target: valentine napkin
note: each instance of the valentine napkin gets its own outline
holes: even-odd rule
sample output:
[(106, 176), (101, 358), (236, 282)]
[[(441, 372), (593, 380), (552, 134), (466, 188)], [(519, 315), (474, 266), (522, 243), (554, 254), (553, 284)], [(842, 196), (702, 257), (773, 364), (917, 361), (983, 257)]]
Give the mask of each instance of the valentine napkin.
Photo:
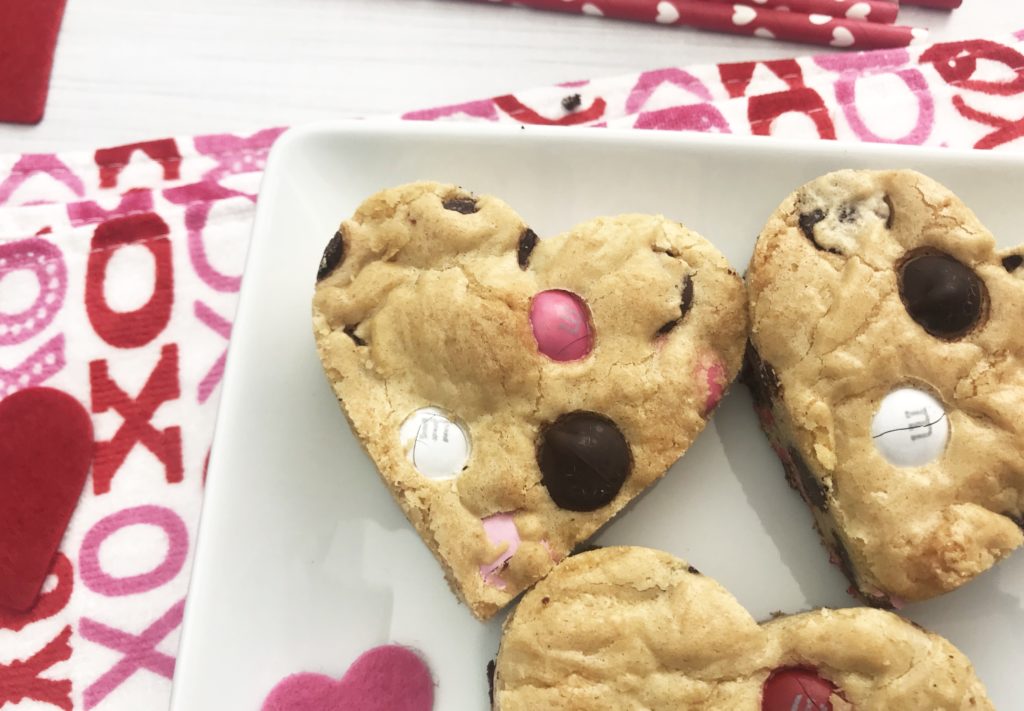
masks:
[[(94, 432), (92, 471), (37, 602), (27, 613), (0, 612), (0, 709), (17, 704), (19, 711), (59, 709), (166, 709), (221, 380), (261, 173), (269, 150), (283, 128), (251, 132), (162, 139), (81, 153), (0, 156), (0, 399), (41, 385), (66, 392), (88, 409)], [(456, 105), (408, 112), (401, 119), (590, 126), (744, 134), (1024, 151), (1024, 32), (1000, 41), (974, 40), (917, 48), (745, 63), (670, 68), (530, 90)]]

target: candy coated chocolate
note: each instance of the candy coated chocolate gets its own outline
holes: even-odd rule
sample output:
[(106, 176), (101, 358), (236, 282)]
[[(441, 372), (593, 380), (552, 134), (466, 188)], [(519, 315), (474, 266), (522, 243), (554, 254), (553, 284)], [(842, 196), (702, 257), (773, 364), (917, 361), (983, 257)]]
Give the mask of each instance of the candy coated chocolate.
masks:
[(627, 441), (614, 422), (604, 416), (591, 412), (577, 411), (561, 416), (542, 430), (537, 453), (537, 461), (542, 474), (542, 481), (554, 502), (563, 509), (577, 511), (592, 511), (608, 504), (615, 498), (629, 474), (632, 466), (632, 455)]
[(971, 269), (947, 254), (930, 251), (909, 257), (900, 267), (899, 282), (900, 294), (909, 315), (931, 335), (945, 339), (955, 339), (964, 335), (978, 325), (985, 313), (987, 302), (987, 291), (983, 282)]
[(827, 491), (824, 485), (812, 472), (804, 459), (796, 448), (790, 447), (789, 454), (802, 489), (809, 503), (820, 510), (827, 511), (828, 507)]
[(534, 335), (541, 353), (556, 361), (571, 361), (580, 359), (589, 354), (593, 346), (593, 340), (587, 307), (579, 297), (569, 292), (561, 290), (549, 290), (537, 294), (532, 301), (530, 311), (530, 319)]
[(871, 434), (875, 445), (888, 462), (899, 467), (914, 467), (926, 465), (940, 457), (946, 448), (949, 437), (949, 422), (942, 404), (929, 393), (911, 388), (900, 388), (888, 394), (882, 401), (871, 425)]
[(822, 221), (827, 217), (827, 213), (820, 209), (815, 209), (809, 212), (801, 214), (798, 219), (800, 228), (803, 233), (816, 249), (836, 254), (840, 254), (837, 250), (823, 247), (818, 243), (815, 237), (814, 230), (815, 225)]
[(322, 255), (317, 274), (317, 281), (324, 279), (343, 261), (345, 254), (345, 245), (342, 233), (338, 230), (327, 245)]
[(399, 430), (399, 437), (408, 459), (421, 474), (432, 479), (447, 479), (458, 475), (465, 468), (470, 452), (469, 438), (465, 430), (446, 413), (436, 407), (427, 407), (416, 411), (406, 419)]
[(833, 684), (819, 676), (814, 670), (802, 668), (785, 668), (774, 671), (764, 685), (762, 703), (762, 711), (832, 711), (831, 697), (837, 690)]

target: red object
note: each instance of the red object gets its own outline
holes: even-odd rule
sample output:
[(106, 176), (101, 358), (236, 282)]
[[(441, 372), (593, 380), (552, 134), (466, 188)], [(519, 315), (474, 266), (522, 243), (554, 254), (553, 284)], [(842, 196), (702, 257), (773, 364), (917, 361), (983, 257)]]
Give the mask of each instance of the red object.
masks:
[(30, 124), (38, 123), (43, 118), (56, 40), (67, 0), (0, 0), (0, 121)]
[(706, 0), (487, 0), (503, 4), (526, 6), (537, 9), (584, 14), (666, 25), (692, 27), (706, 30), (850, 49), (871, 49), (904, 47), (924, 41), (928, 35), (925, 29), (842, 18), (820, 14), (768, 8), (760, 4), (725, 3)]
[(899, 4), (886, 0), (704, 0), (721, 3), (750, 5), (773, 9), (787, 10), (799, 13), (814, 13), (852, 20), (859, 20), (877, 23), (891, 24), (896, 21), (899, 10)]
[(902, 0), (903, 4), (942, 9), (954, 9), (959, 8), (962, 4), (962, 0)]
[(49, 388), (27, 388), (0, 401), (0, 498), (0, 607), (19, 612), (27, 611), (35, 603), (71, 516), (75, 509), (87, 476), (92, 458), (93, 434), (90, 416), (79, 402), (63, 392)]
[(828, 681), (821, 678), (814, 670), (803, 668), (783, 668), (772, 673), (763, 688), (762, 711), (833, 711), (831, 697), (837, 693), (836, 687)]

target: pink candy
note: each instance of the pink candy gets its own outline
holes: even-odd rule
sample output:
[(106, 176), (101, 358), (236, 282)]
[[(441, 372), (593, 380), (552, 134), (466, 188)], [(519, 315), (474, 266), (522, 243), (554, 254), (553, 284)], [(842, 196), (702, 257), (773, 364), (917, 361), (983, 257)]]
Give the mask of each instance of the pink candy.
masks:
[(521, 541), (518, 531), (511, 513), (500, 513), (487, 517), (482, 520), (485, 533), (490, 543), (495, 546), (507, 544), (505, 551), (496, 559), (488, 564), (480, 566), (480, 573), (486, 583), (501, 590), (505, 589), (506, 583), (499, 575), (505, 564), (517, 551)]
[(724, 366), (714, 356), (709, 354), (702, 359), (700, 370), (705, 381), (707, 392), (703, 415), (708, 415), (719, 403), (724, 394), (728, 380)]
[(591, 352), (593, 345), (593, 337), (587, 307), (577, 295), (561, 290), (548, 290), (537, 294), (533, 299), (530, 310), (530, 320), (539, 351), (553, 360), (563, 362), (581, 359)]

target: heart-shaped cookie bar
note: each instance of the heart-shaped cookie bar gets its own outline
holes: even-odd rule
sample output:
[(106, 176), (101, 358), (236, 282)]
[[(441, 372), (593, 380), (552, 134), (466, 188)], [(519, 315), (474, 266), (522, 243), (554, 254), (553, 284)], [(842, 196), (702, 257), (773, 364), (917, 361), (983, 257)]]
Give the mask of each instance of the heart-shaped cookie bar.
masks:
[(497, 198), (471, 195), (453, 186), (419, 183), (383, 191), (367, 200), (339, 230), (324, 252), (313, 304), (315, 337), (326, 373), (354, 429), (405, 514), (440, 561), (454, 590), (480, 619), (487, 618), (537, 580), (668, 469), (693, 441), (740, 367), (747, 326), (745, 296), (740, 279), (708, 241), (667, 218), (637, 215), (595, 219), (553, 239), (540, 240), (511, 208)]
[(759, 625), (721, 585), (669, 554), (645, 548), (617, 547), (600, 549), (568, 558), (525, 596), (506, 622), (495, 669), (493, 709), (503, 711), (621, 711), (628, 708), (661, 711), (983, 711), (994, 709), (967, 658), (943, 638), (927, 632), (889, 612), (866, 608), (820, 610), (784, 617)]
[(747, 276), (752, 325), (749, 377), (764, 428), (784, 463), (790, 482), (807, 499), (824, 542), (868, 604), (887, 605), (928, 598), (955, 588), (992, 566), (1024, 541), (1021, 530), (1024, 492), (1024, 335), (1019, 326), (1024, 307), (1024, 272), (1020, 255), (998, 252), (992, 235), (955, 195), (929, 178), (911, 171), (844, 171), (822, 177), (800, 188), (772, 215), (758, 241)]

